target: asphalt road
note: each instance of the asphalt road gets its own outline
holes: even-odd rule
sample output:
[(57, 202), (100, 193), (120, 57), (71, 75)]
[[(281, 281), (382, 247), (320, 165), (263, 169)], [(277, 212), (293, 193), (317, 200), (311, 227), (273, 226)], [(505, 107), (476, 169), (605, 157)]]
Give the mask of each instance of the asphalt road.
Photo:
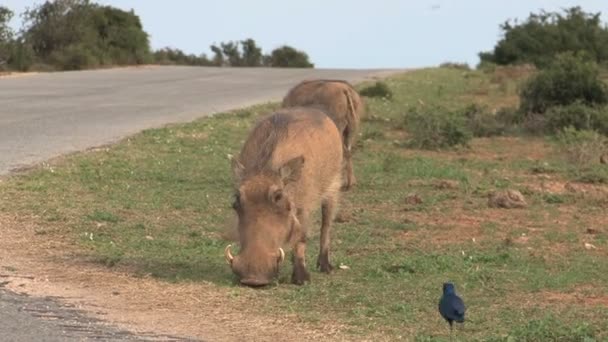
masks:
[(5, 291), (0, 289), (0, 341), (13, 342), (48, 342), (101, 341), (116, 342), (120, 341), (141, 342), (161, 341), (166, 342), (175, 342), (200, 341), (187, 338), (163, 335), (149, 334), (133, 334), (127, 331), (117, 329), (104, 322), (88, 317), (74, 307), (59, 302), (54, 298), (33, 298)]
[(14, 169), (40, 162), (59, 155), (109, 143), (144, 129), (168, 123), (189, 121), (202, 116), (257, 103), (281, 99), (291, 86), (306, 78), (337, 78), (357, 82), (374, 75), (385, 75), (395, 71), (387, 70), (345, 70), (299, 69), (176, 67), (145, 67), (88, 71), (39, 74), (0, 78), (0, 175)]
[[(395, 70), (342, 70), (296, 69), (173, 67), (149, 67), (26, 75), (14, 77), (0, 77), (0, 175), (68, 153), (113, 142), (143, 129), (160, 126), (164, 124), (188, 121), (207, 115), (262, 102), (280, 100), (291, 86), (306, 78), (333, 78), (357, 82), (376, 76), (383, 76), (399, 71)], [(169, 341), (184, 340), (168, 336), (133, 335), (92, 319), (52, 298), (31, 298), (4, 291), (0, 277), (0, 341), (26, 342), (33, 341), (55, 342), (64, 341)]]

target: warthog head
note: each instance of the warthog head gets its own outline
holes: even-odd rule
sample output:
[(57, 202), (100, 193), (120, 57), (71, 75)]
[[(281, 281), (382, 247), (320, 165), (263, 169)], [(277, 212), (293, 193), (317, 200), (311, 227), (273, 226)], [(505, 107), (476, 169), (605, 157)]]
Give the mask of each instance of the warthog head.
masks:
[(225, 258), (242, 284), (250, 286), (263, 286), (269, 284), (278, 274), (280, 264), (284, 261), (285, 253), (282, 247), (294, 234), (299, 229), (299, 225), (293, 200), (285, 189), (287, 185), (299, 179), (304, 161), (304, 157), (298, 157), (288, 161), (276, 171), (269, 171), (257, 172), (251, 175), (246, 175), (244, 166), (236, 159), (232, 158), (232, 167), (238, 185), (233, 206), (238, 216), (238, 229), (240, 244), (240, 254), (235, 256), (231, 254), (231, 244), (225, 248)]

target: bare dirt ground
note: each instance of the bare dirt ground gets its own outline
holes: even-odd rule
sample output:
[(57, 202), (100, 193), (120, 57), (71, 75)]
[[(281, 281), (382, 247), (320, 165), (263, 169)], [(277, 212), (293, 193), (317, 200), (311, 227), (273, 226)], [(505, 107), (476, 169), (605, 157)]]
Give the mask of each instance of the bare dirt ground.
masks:
[(172, 284), (145, 277), (138, 278), (119, 272), (112, 271), (88, 262), (80, 256), (76, 246), (63, 243), (64, 239), (35, 234), (39, 227), (13, 217), (0, 216), (0, 230), (3, 234), (0, 240), (0, 260), (2, 280), (8, 290), (33, 296), (58, 297), (95, 317), (116, 325), (121, 328), (136, 332), (147, 332), (201, 339), (207, 341), (301, 341), (317, 339), (339, 341), (353, 340), (344, 331), (344, 327), (329, 319), (321, 324), (312, 325), (301, 322), (293, 315), (278, 312), (273, 316), (260, 315), (248, 294), (236, 296), (229, 289), (221, 288), (209, 283)]

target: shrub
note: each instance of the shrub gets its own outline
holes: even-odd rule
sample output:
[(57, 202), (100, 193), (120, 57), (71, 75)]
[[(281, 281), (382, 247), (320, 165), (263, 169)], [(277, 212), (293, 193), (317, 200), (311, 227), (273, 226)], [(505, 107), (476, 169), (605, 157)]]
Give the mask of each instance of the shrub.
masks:
[(62, 50), (53, 52), (49, 57), (49, 59), (53, 65), (57, 66), (60, 70), (80, 70), (98, 66), (100, 61), (96, 57), (93, 51), (81, 45), (73, 45)]
[(265, 65), (273, 67), (303, 68), (312, 68), (315, 66), (309, 60), (309, 56), (305, 52), (301, 51), (289, 46), (285, 45), (280, 47), (273, 50), (270, 55), (265, 57)]
[(571, 126), (563, 129), (556, 134), (555, 139), (557, 147), (557, 154), (563, 158), (569, 165), (579, 173), (587, 169), (594, 164), (599, 163), (599, 158), (602, 153), (608, 146), (608, 139), (604, 136), (592, 130), (579, 130)]
[(13, 12), (4, 6), (0, 6), (0, 71), (4, 70), (8, 68), (8, 60), (10, 57), (11, 52), (13, 43), (13, 31), (9, 25), (10, 20), (13, 16)]
[(359, 91), (360, 95), (368, 97), (378, 97), (388, 99), (392, 99), (393, 95), (392, 91), (386, 83), (378, 81), (373, 85), (364, 88)]
[(497, 110), (495, 116), (496, 116), (496, 120), (504, 124), (506, 128), (511, 128), (518, 125), (522, 122), (522, 116), (518, 109), (513, 107), (504, 107)]
[(524, 113), (544, 113), (550, 106), (564, 106), (579, 101), (587, 105), (608, 104), (608, 90), (606, 84), (600, 79), (597, 64), (584, 58), (580, 55), (575, 55), (568, 52), (557, 56), (549, 68), (541, 71), (530, 79), (523, 87), (520, 93), (520, 110)]
[(20, 38), (24, 46), (31, 47), (38, 62), (52, 65), (64, 70), (82, 69), (97, 66), (101, 64), (118, 65), (144, 63), (150, 60), (150, 53), (148, 35), (143, 29), (140, 19), (133, 11), (125, 11), (109, 6), (102, 6), (86, 0), (58, 0), (47, 1), (28, 10), (23, 14), (24, 22), (24, 28)]
[(570, 126), (578, 130), (595, 130), (604, 135), (608, 135), (608, 107), (604, 106), (597, 106), (593, 107), (587, 106), (578, 100), (577, 102), (566, 106), (557, 106), (549, 108), (545, 114), (547, 129), (551, 132), (557, 132), (566, 127)]
[(208, 66), (213, 65), (213, 62), (209, 60), (207, 56), (204, 54), (197, 56), (193, 54), (187, 54), (179, 49), (175, 49), (168, 47), (167, 47), (154, 51), (153, 56), (154, 62), (164, 65), (176, 64), (179, 65), (187, 65)]
[(471, 139), (472, 135), (467, 124), (467, 119), (462, 111), (449, 111), (444, 108), (437, 107), (435, 108), (426, 108), (422, 109), (418, 108), (409, 110), (404, 119), (405, 128), (411, 136), (410, 146), (428, 149), (436, 149), (461, 145), (466, 147)]
[(486, 108), (475, 104), (471, 104), (464, 109), (463, 113), (467, 120), (467, 125), (474, 137), (486, 137), (500, 135), (504, 133), (507, 127), (507, 122), (501, 121), (501, 117), (496, 114), (492, 113)]
[(603, 25), (600, 18), (600, 13), (586, 13), (579, 7), (573, 7), (565, 10), (563, 14), (555, 12), (542, 12), (538, 14), (531, 14), (524, 22), (508, 21), (500, 26), (504, 37), (497, 43), (492, 52), (481, 52), (479, 56), (482, 63), (487, 62), (504, 65), (513, 64), (531, 63), (541, 68), (548, 66), (555, 55), (565, 52), (585, 52), (590, 58), (599, 63), (608, 61), (608, 26)]
[(32, 68), (36, 61), (36, 56), (34, 51), (31, 45), (20, 42), (15, 42), (11, 48), (10, 55), (8, 61), (10, 68), (15, 70), (22, 71), (28, 71)]
[(441, 63), (440, 66), (442, 68), (450, 68), (455, 69), (468, 71), (472, 69), (470, 67), (467, 63), (449, 62), (443, 62), (445, 63)]

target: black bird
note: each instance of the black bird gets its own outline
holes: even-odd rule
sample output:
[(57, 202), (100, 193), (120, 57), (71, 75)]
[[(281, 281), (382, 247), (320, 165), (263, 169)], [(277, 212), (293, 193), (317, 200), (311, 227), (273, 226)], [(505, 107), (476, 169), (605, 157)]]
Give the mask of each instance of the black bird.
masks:
[(453, 326), (453, 322), (464, 323), (465, 317), (465, 306), (463, 300), (456, 294), (454, 284), (449, 282), (443, 284), (443, 294), (439, 302), (439, 311), (442, 317), (449, 323), (450, 327), (450, 335), (452, 334)]

